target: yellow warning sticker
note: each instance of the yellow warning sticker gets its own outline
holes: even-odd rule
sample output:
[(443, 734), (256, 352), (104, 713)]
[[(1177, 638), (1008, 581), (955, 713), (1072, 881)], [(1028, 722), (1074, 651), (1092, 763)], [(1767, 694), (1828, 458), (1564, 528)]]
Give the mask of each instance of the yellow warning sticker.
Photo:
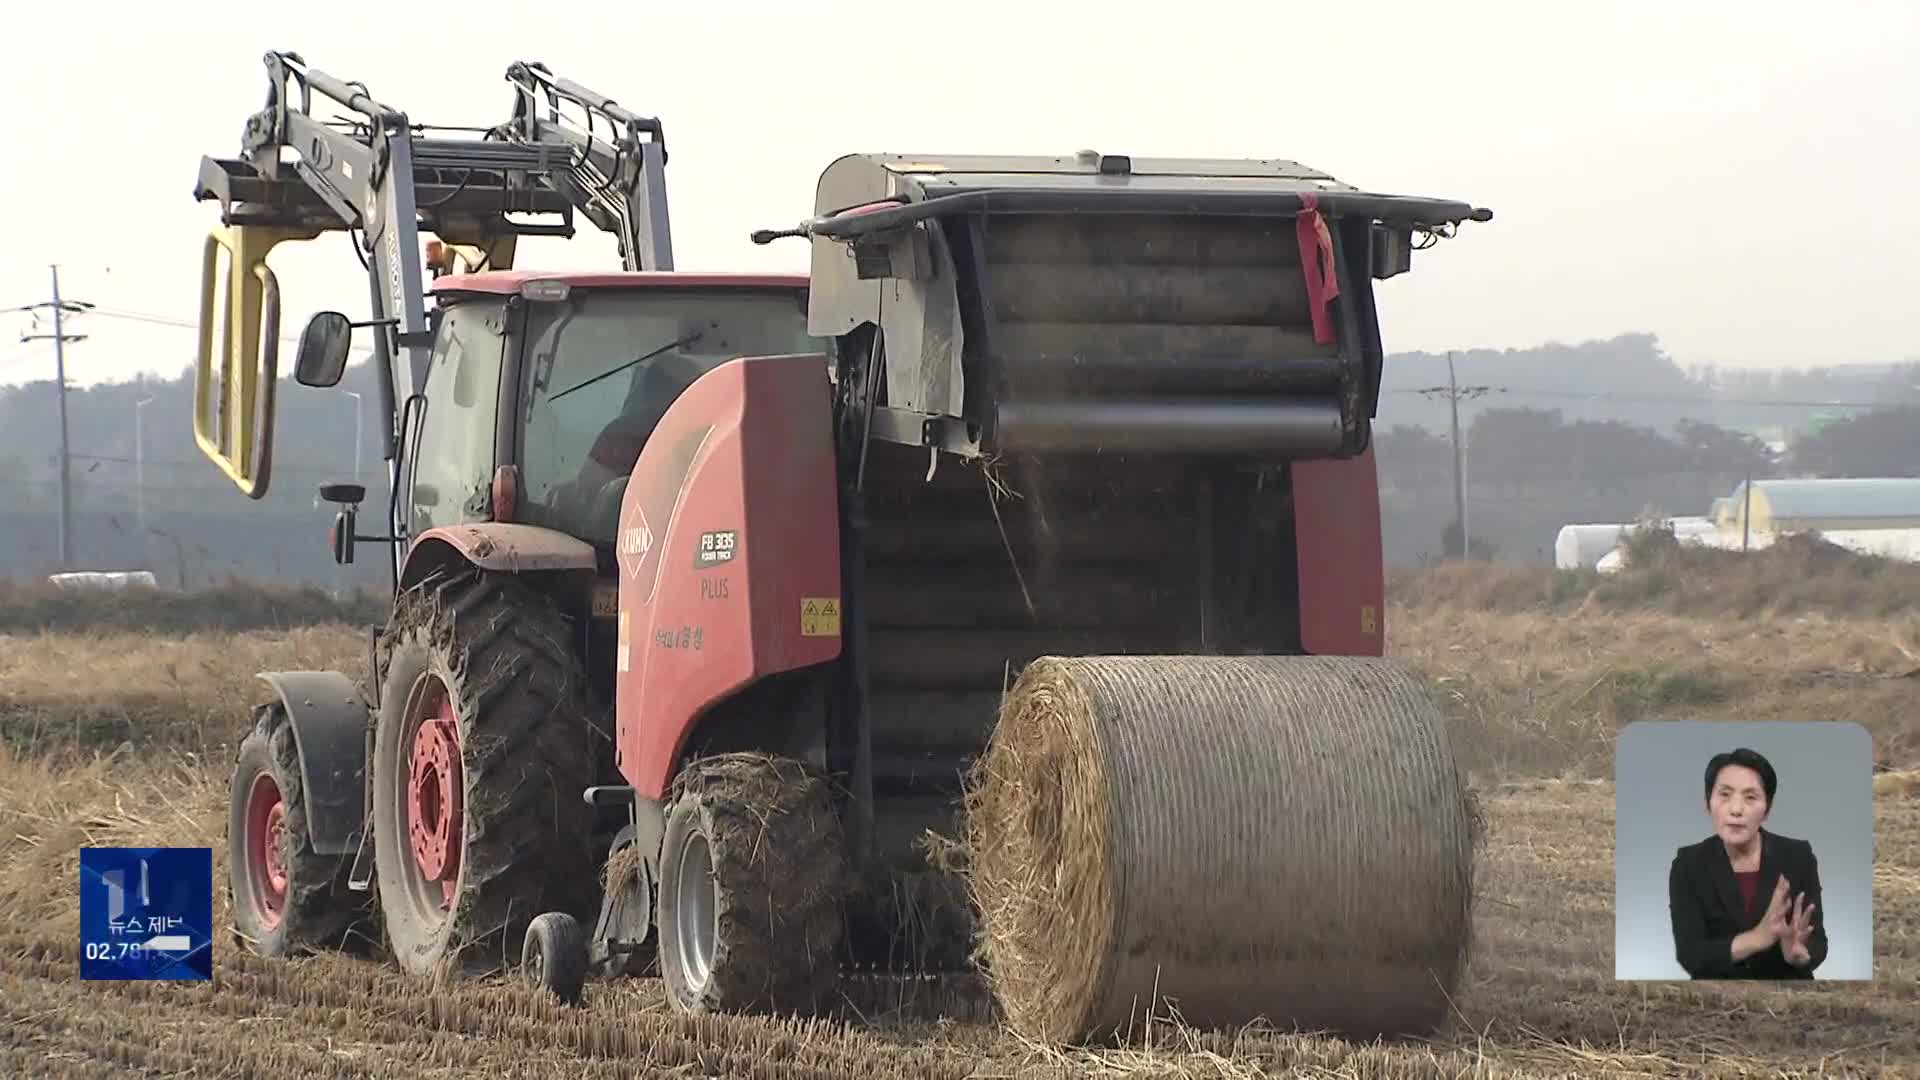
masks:
[(1375, 606), (1368, 605), (1360, 607), (1360, 632), (1365, 635), (1375, 635), (1377, 631), (1377, 615)]
[(838, 598), (803, 598), (801, 608), (801, 636), (838, 636), (840, 632), (840, 611)]

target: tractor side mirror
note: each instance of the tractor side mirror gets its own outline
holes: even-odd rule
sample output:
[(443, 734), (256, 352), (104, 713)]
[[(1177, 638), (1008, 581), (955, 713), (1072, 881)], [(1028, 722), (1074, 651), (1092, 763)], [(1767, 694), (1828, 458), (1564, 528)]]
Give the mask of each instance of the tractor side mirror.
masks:
[(328, 389), (339, 382), (346, 366), (353, 325), (344, 314), (323, 310), (310, 318), (301, 336), (295, 367), (295, 377), (302, 385)]
[(336, 515), (330, 531), (330, 543), (336, 564), (347, 565), (353, 562), (357, 522), (357, 505), (365, 496), (365, 486), (355, 483), (330, 483), (321, 485), (319, 494), (322, 499), (343, 507)]
[(353, 563), (355, 541), (356, 519), (356, 510), (351, 507), (345, 507), (338, 512), (330, 529), (330, 543), (336, 564), (347, 565)]

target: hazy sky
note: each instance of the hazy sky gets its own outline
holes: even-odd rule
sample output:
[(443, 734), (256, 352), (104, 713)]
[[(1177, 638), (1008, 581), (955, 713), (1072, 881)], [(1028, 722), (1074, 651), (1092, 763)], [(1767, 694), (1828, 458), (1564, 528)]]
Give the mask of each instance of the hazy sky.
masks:
[[(55, 260), (66, 296), (100, 305), (67, 355), (74, 383), (178, 371), (192, 357), (196, 316), (200, 243), (218, 208), (190, 198), (201, 155), (236, 156), (245, 118), (265, 101), (264, 51), (286, 48), (426, 123), (492, 125), (509, 116), (508, 63), (533, 58), (665, 124), (677, 264), (683, 269), (806, 269), (805, 244), (750, 245), (752, 228), (789, 225), (809, 213), (818, 170), (847, 151), (1065, 153), (1084, 148), (1145, 156), (1291, 157), (1369, 189), (1468, 199), (1496, 215), (1415, 258), (1415, 273), (1380, 287), (1388, 348), (1513, 347), (1651, 331), (1678, 361), (1770, 365), (1920, 359), (1920, 62), (1920, 3), (1713, 3), (1153, 4), (1124, 19), (1116, 5), (970, 2), (958, 7), (859, 4), (507, 3), (475, 0), (407, 16), (401, 3), (315, 5), (41, 4), (10, 7), (0, 83), (10, 106), (0, 190), (10, 221), (0, 275), (0, 308), (46, 299)], [(290, 334), (320, 306), (365, 316), (367, 285), (343, 233), (275, 253)], [(618, 266), (612, 241), (583, 220), (577, 240), (524, 242), (520, 265)], [(19, 343), (29, 319), (0, 313), (0, 384), (51, 376), (51, 345)]]

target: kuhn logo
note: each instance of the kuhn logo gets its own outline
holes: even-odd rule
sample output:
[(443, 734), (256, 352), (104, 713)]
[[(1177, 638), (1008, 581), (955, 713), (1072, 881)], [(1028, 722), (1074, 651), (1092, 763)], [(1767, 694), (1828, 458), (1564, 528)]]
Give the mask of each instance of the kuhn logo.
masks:
[(628, 520), (632, 523), (620, 530), (616, 540), (616, 560), (627, 575), (637, 581), (642, 576), (642, 567), (655, 541), (654, 535), (644, 513), (635, 505)]

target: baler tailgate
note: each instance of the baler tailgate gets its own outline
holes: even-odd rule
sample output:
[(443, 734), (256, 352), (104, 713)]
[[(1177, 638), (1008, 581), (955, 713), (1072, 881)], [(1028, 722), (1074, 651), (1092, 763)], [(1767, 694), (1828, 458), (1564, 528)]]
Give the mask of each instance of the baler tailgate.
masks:
[(1355, 455), (1369, 444), (1381, 356), (1370, 283), (1404, 269), (1413, 231), (1486, 215), (1464, 204), (1368, 195), (1291, 162), (1152, 162), (1150, 176), (1122, 157), (991, 159), (853, 155), (839, 160), (821, 176), (816, 219), (800, 230), (814, 241), (811, 327), (817, 334), (876, 328), (884, 370), (874, 400), (877, 439), (945, 448), (969, 456), (1014, 452), (1133, 452), (1256, 456), (1269, 462)]

